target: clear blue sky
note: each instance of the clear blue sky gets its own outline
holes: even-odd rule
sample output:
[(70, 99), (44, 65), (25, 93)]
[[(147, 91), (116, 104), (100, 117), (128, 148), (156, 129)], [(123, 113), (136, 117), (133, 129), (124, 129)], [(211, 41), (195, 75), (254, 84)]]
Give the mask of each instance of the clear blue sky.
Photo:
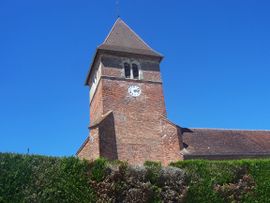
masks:
[[(242, 0), (229, 0), (223, 1), (211, 0), (168, 1), (162, 0), (120, 0), (121, 18), (131, 27), (153, 48), (165, 55), (161, 67), (164, 84), (165, 100), (169, 118), (180, 126), (189, 127), (253, 129), (270, 129), (270, 1)], [(28, 146), (31, 153), (60, 156), (65, 155), (74, 155), (88, 134), (89, 109), (88, 102), (88, 88), (83, 85), (85, 77), (95, 49), (105, 38), (116, 19), (115, 0), (48, 0), (44, 1), (28, 0), (1, 0), (0, 5), (0, 139), (0, 151), (26, 153)]]

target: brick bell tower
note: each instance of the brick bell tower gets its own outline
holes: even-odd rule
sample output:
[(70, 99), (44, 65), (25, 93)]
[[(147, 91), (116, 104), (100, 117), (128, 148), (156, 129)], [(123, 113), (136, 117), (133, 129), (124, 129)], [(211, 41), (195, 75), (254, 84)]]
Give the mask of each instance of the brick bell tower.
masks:
[(128, 161), (131, 164), (143, 164), (146, 160), (159, 161), (166, 165), (170, 162), (182, 159), (180, 152), (182, 148), (181, 129), (167, 119), (160, 70), (160, 63), (163, 57), (150, 47), (122, 20), (118, 18), (112, 28), (105, 40), (97, 49), (85, 82), (90, 88), (90, 116), (89, 135), (77, 153), (78, 157), (90, 160), (100, 157), (104, 157), (112, 160), (116, 159)]

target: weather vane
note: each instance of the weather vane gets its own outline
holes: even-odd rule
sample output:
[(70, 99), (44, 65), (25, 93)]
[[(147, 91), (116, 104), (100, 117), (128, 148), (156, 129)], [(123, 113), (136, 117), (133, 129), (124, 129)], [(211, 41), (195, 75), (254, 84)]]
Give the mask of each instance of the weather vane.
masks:
[(120, 16), (120, 0), (116, 0), (116, 13), (118, 19)]

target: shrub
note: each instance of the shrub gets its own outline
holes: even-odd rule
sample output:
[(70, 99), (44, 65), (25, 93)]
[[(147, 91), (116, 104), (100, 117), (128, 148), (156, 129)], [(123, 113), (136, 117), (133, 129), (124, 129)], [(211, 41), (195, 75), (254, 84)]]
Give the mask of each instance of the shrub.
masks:
[(162, 167), (160, 162), (146, 161), (144, 164), (145, 167), (147, 171), (146, 173), (146, 177), (152, 184), (156, 184), (158, 180), (159, 174), (160, 171)]
[(169, 166), (171, 167), (163, 167), (160, 171), (157, 185), (161, 188), (161, 199), (165, 202), (184, 202), (186, 198), (188, 189), (186, 173), (181, 169), (174, 167)]
[(88, 170), (88, 163), (84, 161), (81, 161), (74, 157), (66, 158), (60, 158), (31, 155), (6, 154), (0, 153), (0, 202), (95, 202), (95, 196), (91, 187), (89, 187), (88, 181), (89, 179), (87, 174)]
[(130, 166), (126, 162), (116, 161), (110, 162), (105, 159), (101, 158), (93, 162), (83, 161), (73, 157), (63, 158), (49, 157), (33, 155), (24, 155), (0, 153), (0, 202), (115, 202), (185, 202), (189, 203), (198, 202), (202, 203), (211, 202), (244, 202), (253, 203), (270, 202), (270, 160), (248, 160), (226, 161), (208, 161), (202, 160), (180, 161), (172, 164), (168, 167), (162, 167), (160, 163), (148, 161), (142, 166)]
[(92, 161), (90, 168), (90, 173), (91, 179), (96, 181), (99, 182), (103, 180), (105, 178), (106, 172), (108, 161), (104, 158), (100, 158), (96, 159), (93, 163)]
[(253, 160), (213, 161), (201, 160), (197, 160), (179, 161), (170, 165), (183, 169), (187, 172), (189, 189), (188, 192), (186, 202), (233, 202), (270, 202), (270, 160), (266, 160), (255, 159)]

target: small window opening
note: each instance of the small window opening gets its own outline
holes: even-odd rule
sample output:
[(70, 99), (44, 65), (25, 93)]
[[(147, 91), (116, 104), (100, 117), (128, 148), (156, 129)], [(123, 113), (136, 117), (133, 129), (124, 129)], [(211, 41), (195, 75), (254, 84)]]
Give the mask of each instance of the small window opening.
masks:
[(131, 74), (130, 65), (127, 63), (125, 63), (124, 66), (125, 72), (125, 76), (126, 78), (130, 78)]
[(133, 77), (134, 79), (138, 79), (139, 77), (139, 72), (137, 64), (132, 64)]

